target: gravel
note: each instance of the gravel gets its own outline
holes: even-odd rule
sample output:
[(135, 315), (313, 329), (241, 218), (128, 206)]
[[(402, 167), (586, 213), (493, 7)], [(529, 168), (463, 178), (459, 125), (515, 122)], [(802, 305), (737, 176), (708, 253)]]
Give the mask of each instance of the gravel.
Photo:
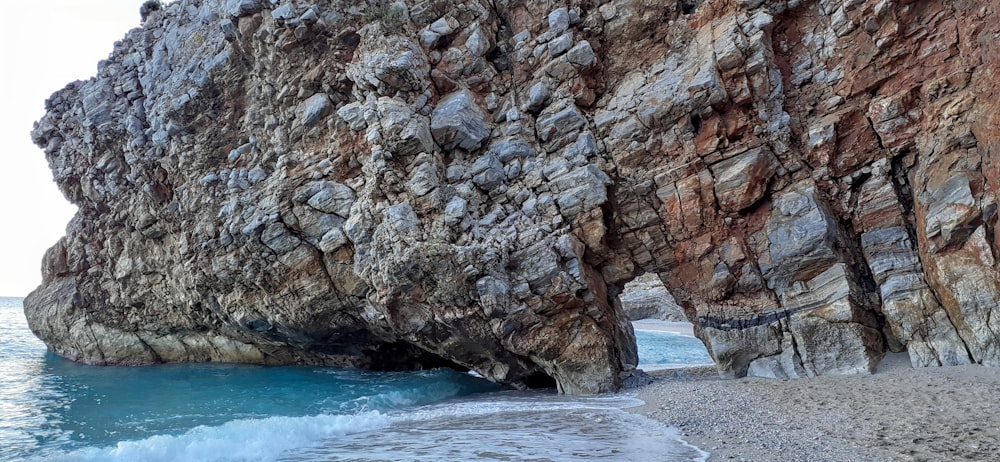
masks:
[(749, 378), (734, 380), (719, 380), (713, 367), (666, 370), (652, 373), (656, 381), (638, 391), (639, 398), (648, 403), (631, 411), (677, 426), (688, 442), (711, 453), (710, 461), (889, 461), (996, 460), (1000, 455), (1000, 411), (996, 397), (1000, 395), (1000, 369), (975, 366), (911, 369), (906, 358), (892, 355), (874, 376), (819, 377), (787, 380)]

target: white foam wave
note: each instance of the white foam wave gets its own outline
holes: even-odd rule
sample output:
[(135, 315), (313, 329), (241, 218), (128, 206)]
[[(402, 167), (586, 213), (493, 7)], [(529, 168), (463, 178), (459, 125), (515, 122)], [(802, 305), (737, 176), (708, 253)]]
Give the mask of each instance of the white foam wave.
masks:
[(430, 405), (390, 414), (393, 425), (377, 432), (347, 436), (310, 451), (300, 453), (288, 460), (423, 462), (427, 460), (544, 460), (557, 462), (630, 461), (641, 460), (671, 462), (706, 461), (708, 454), (684, 442), (677, 429), (621, 409), (642, 402), (629, 395), (604, 395), (586, 398), (569, 398), (549, 394), (499, 393), (486, 400), (468, 400)]
[(465, 399), (385, 412), (374, 411), (348, 415), (327, 415), (236, 420), (216, 427), (199, 427), (177, 436), (161, 435), (104, 448), (88, 448), (50, 458), (56, 461), (149, 461), (156, 462), (179, 461), (348, 461), (503, 460), (545, 460), (565, 462), (656, 460), (661, 461), (704, 461), (708, 454), (684, 443), (676, 429), (621, 410), (642, 402), (630, 395), (603, 395), (581, 398), (539, 393), (504, 392), (490, 395), (488, 399)]
[(572, 397), (535, 393), (512, 392), (508, 394), (494, 394), (490, 400), (472, 399), (420, 407), (401, 413), (392, 415), (393, 422), (399, 422), (419, 420), (439, 420), (456, 416), (484, 416), (496, 414), (508, 414), (527, 411), (540, 412), (565, 411), (587, 409), (621, 409), (639, 406), (645, 403), (633, 395), (623, 394), (609, 394), (584, 397)]
[(397, 390), (380, 393), (369, 396), (364, 396), (337, 404), (337, 412), (362, 412), (374, 410), (392, 410), (427, 403), (436, 402), (462, 395), (462, 389), (453, 383), (436, 383), (428, 386), (413, 389)]
[(45, 458), (52, 461), (92, 461), (96, 462), (133, 461), (159, 462), (186, 461), (240, 462), (273, 460), (289, 450), (306, 448), (321, 444), (339, 436), (385, 428), (390, 424), (390, 418), (378, 412), (367, 412), (353, 415), (323, 415), (300, 417), (274, 417), (259, 419), (246, 419), (231, 421), (219, 426), (201, 426), (177, 436), (158, 435), (141, 440), (121, 442), (110, 448), (89, 448)]

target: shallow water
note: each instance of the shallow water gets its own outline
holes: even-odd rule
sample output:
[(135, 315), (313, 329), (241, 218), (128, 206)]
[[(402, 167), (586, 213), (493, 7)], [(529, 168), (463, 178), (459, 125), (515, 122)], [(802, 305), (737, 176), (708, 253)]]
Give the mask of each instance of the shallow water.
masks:
[(714, 363), (702, 342), (696, 338), (676, 333), (645, 330), (636, 330), (635, 334), (637, 343), (639, 359), (639, 368), (646, 370), (652, 370), (710, 364)]
[[(309, 461), (540, 460), (563, 461), (590, 460), (703, 460), (706, 454), (680, 441), (674, 429), (621, 409), (641, 403), (625, 394), (580, 398), (558, 396), (550, 392), (511, 392), (468, 374), (443, 369), (408, 373), (383, 373), (320, 367), (273, 367), (215, 364), (180, 364), (145, 367), (97, 367), (75, 364), (53, 355), (28, 331), (18, 299), (0, 299), (0, 460), (131, 461)], [(640, 352), (659, 364), (679, 361), (660, 352), (660, 346), (644, 350), (640, 340)]]

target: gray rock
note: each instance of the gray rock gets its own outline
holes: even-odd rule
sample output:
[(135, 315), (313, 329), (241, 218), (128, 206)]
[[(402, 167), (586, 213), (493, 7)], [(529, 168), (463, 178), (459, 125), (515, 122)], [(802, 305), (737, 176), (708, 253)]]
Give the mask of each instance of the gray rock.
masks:
[(582, 166), (589, 162), (591, 158), (597, 155), (597, 144), (593, 134), (588, 131), (583, 131), (577, 138), (576, 142), (564, 149), (563, 153), (563, 157), (571, 163), (578, 166)]
[(315, 23), (319, 20), (318, 9), (317, 5), (313, 5), (313, 6), (306, 9), (300, 17), (299, 15), (298, 21), (307, 24), (311, 24)]
[(486, 154), (477, 159), (475, 163), (470, 168), (468, 173), (473, 175), (473, 182), (478, 186), (488, 191), (493, 189), (501, 184), (506, 175), (503, 166), (496, 156), (490, 154)]
[(451, 17), (441, 17), (429, 26), (429, 30), (439, 35), (444, 36), (449, 35), (454, 32), (459, 25), (458, 21)]
[(500, 168), (501, 164), (496, 156), (491, 153), (488, 153), (477, 158), (475, 162), (466, 170), (469, 175), (475, 175), (492, 168)]
[(236, 161), (244, 154), (250, 152), (253, 146), (249, 143), (246, 143), (234, 149), (229, 153), (227, 157), (227, 161), (231, 163)]
[(569, 11), (564, 7), (553, 10), (548, 16), (549, 30), (556, 34), (560, 34), (564, 32), (568, 29), (570, 22)]
[(536, 113), (542, 109), (549, 98), (550, 94), (548, 87), (543, 82), (537, 82), (530, 88), (527, 103), (523, 109), (528, 112), (534, 112)]
[(588, 40), (582, 40), (570, 49), (567, 53), (566, 57), (570, 63), (585, 67), (591, 66), (597, 63), (597, 58), (595, 53)]
[(767, 224), (767, 236), (769, 244), (768, 259), (758, 262), (770, 288), (782, 293), (796, 280), (802, 280), (802, 276), (814, 274), (840, 260), (836, 250), (840, 236), (836, 222), (833, 217), (817, 198), (815, 189), (809, 185), (803, 188), (790, 190), (777, 197), (773, 204), (773, 212)]
[(518, 158), (532, 157), (536, 155), (535, 149), (525, 141), (518, 139), (509, 139), (494, 142), (490, 146), (490, 152), (496, 155), (497, 159), (502, 163), (506, 163)]
[(724, 263), (720, 262), (716, 267), (708, 284), (708, 298), (714, 300), (724, 300), (730, 296), (737, 282), (729, 267)]
[(719, 28), (721, 32), (717, 38), (713, 42), (717, 64), (721, 71), (728, 71), (734, 69), (743, 65), (745, 61), (744, 52), (748, 46), (745, 38), (734, 21), (727, 25)]
[(350, 187), (336, 182), (328, 181), (317, 184), (318, 188), (317, 192), (308, 199), (308, 205), (315, 209), (325, 213), (330, 213), (338, 215), (345, 218), (349, 216), (351, 207), (356, 199), (356, 194)]
[(248, 172), (247, 177), (248, 181), (252, 184), (256, 184), (266, 179), (268, 175), (264, 169), (258, 167), (252, 169)]
[(599, 10), (602, 17), (605, 21), (609, 21), (614, 18), (617, 14), (617, 8), (614, 3), (605, 3), (600, 5)]
[(573, 45), (573, 36), (572, 32), (566, 32), (548, 43), (548, 49), (551, 56), (554, 57), (558, 56), (568, 51)]
[(771, 356), (756, 359), (749, 363), (749, 367), (747, 372), (747, 376), (777, 379), (785, 379), (790, 378), (783, 367), (778, 356)]
[(514, 44), (527, 42), (531, 37), (531, 33), (527, 30), (523, 30), (512, 37)]
[(432, 112), (430, 129), (434, 139), (444, 150), (461, 149), (467, 151), (478, 149), (489, 135), (490, 130), (482, 111), (476, 103), (471, 92), (464, 89), (445, 96)]
[(297, 14), (294, 5), (290, 2), (285, 3), (271, 11), (271, 15), (273, 19), (280, 20), (287, 20), (295, 18)]
[(421, 32), (419, 37), (422, 45), (428, 48), (435, 48), (439, 42), (442, 35), (428, 29), (426, 29)]
[(508, 180), (513, 180), (521, 174), (521, 162), (515, 159), (504, 167), (505, 175)]
[(659, 319), (676, 322), (687, 322), (688, 320), (684, 314), (682, 309), (668, 290), (655, 274), (647, 273), (626, 284), (620, 297), (623, 310), (630, 320), (653, 319)]
[[(829, 306), (838, 312), (836, 317), (830, 318), (826, 308), (819, 310), (805, 310), (797, 312), (790, 317), (789, 327), (796, 344), (795, 350), (800, 357), (802, 366), (808, 375), (836, 375), (871, 374), (884, 354), (883, 345), (877, 330), (852, 317), (857, 308), (848, 306), (850, 302), (842, 300)], [(843, 270), (842, 264), (830, 268), (835, 273)], [(850, 346), (847, 351), (838, 351), (839, 346)]]
[(225, 12), (231, 16), (236, 17), (240, 17), (250, 15), (259, 12), (262, 8), (260, 0), (227, 0), (225, 7)]
[(511, 255), (511, 264), (517, 267), (520, 277), (528, 284), (532, 291), (545, 286), (549, 281), (559, 273), (560, 269), (559, 261), (561, 257), (553, 251), (551, 242), (539, 242), (524, 250)]
[(316, 93), (301, 104), (300, 111), (302, 124), (306, 126), (312, 126), (319, 122), (322, 118), (326, 117), (331, 111), (330, 97), (324, 93)]
[(337, 110), (337, 114), (346, 122), (351, 129), (356, 131), (363, 130), (367, 127), (367, 122), (365, 118), (365, 108), (360, 102), (354, 102), (345, 105)]
[(434, 145), (428, 121), (424, 116), (415, 114), (412, 108), (404, 102), (396, 98), (381, 97), (377, 101), (377, 109), (382, 142), (385, 147), (395, 153), (405, 155), (415, 155), (420, 153), (433, 151)]
[(587, 120), (574, 104), (550, 105), (539, 115), (536, 126), (537, 134), (541, 141), (546, 144), (546, 151), (553, 152), (573, 141), (572, 135), (587, 124)]
[(436, 188), (439, 183), (437, 172), (434, 164), (430, 162), (426, 162), (415, 168), (410, 179), (407, 183), (407, 187), (410, 192), (416, 196), (421, 196), (425, 195)]
[(560, 193), (556, 201), (563, 215), (572, 217), (598, 206), (607, 202), (607, 185), (611, 183), (610, 178), (602, 171), (594, 165), (588, 165), (554, 177), (552, 183)]
[(465, 179), (469, 179), (468, 170), (465, 165), (455, 164), (449, 166), (446, 170), (446, 178), (448, 182), (455, 183)]
[(462, 221), (462, 219), (466, 216), (467, 212), (468, 201), (460, 197), (456, 196), (449, 200), (445, 208), (444, 216), (446, 225), (454, 225)]
[(293, 235), (289, 233), (287, 228), (281, 222), (274, 222), (265, 227), (261, 235), (261, 242), (278, 254), (283, 254), (291, 251), (300, 245), (301, 241)]
[(387, 208), (384, 212), (386, 223), (393, 231), (395, 235), (404, 236), (411, 236), (419, 230), (420, 221), (410, 204), (404, 203), (400, 203)]
[(324, 235), (328, 233), (331, 229), (343, 227), (345, 222), (343, 217), (330, 213), (325, 213), (312, 209), (301, 207), (296, 210), (295, 217), (295, 229), (299, 231), (301, 236), (314, 245), (318, 244)]
[(369, 225), (371, 224), (365, 222), (361, 214), (355, 214), (348, 218), (343, 224), (343, 229), (350, 241), (356, 244), (363, 245), (369, 244), (371, 242), (374, 229)]
[(237, 39), (237, 28), (235, 24), (230, 18), (225, 18), (220, 21), (220, 29), (227, 41), (231, 41)]
[(571, 25), (576, 25), (580, 24), (582, 20), (579, 8), (575, 7), (569, 10), (569, 21)]
[(752, 34), (758, 31), (766, 31), (773, 22), (773, 17), (768, 12), (761, 10), (754, 14), (750, 21), (751, 27), (749, 32)]
[(673, 125), (681, 118), (723, 101), (727, 96), (716, 67), (710, 61), (694, 60), (686, 60), (679, 62), (668, 63), (669, 68), (657, 75), (647, 83), (636, 86), (624, 85), (618, 89), (622, 97), (639, 102), (634, 112), (644, 127), (661, 127)]
[(203, 185), (207, 185), (212, 184), (219, 181), (219, 176), (215, 173), (208, 173), (198, 181)]
[(335, 251), (348, 243), (349, 241), (347, 236), (341, 228), (336, 227), (331, 229), (326, 233), (322, 237), (316, 247), (321, 251), (327, 253)]
[(490, 168), (474, 176), (473, 181), (476, 185), (487, 191), (490, 191), (501, 185), (506, 177), (506, 171), (502, 167), (498, 168)]
[(490, 276), (479, 279), (476, 283), (476, 289), (479, 295), (480, 303), (485, 315), (489, 317), (495, 312), (506, 312), (510, 304), (510, 286), (507, 281)]
[(478, 26), (474, 30), (466, 40), (465, 46), (473, 56), (480, 57), (484, 56), (491, 48), (490, 40), (482, 31)]
[(972, 193), (968, 177), (961, 175), (957, 175), (950, 178), (941, 188), (930, 191), (930, 202), (924, 228), (924, 232), (927, 237), (932, 239), (940, 237), (934, 244), (935, 250), (953, 243), (956, 239), (969, 235), (961, 232), (981, 216), (981, 212)]
[(862, 228), (861, 247), (874, 280), (878, 284), (882, 311), (889, 329), (887, 337), (890, 348), (897, 351), (905, 348), (914, 367), (969, 364), (971, 358), (954, 324), (947, 320), (949, 316), (927, 284), (917, 248), (905, 226), (904, 213), (888, 174), (888, 162), (878, 161), (873, 166), (873, 176), (860, 186), (858, 202), (858, 226)]
[(624, 371), (619, 374), (621, 378), (624, 389), (630, 389), (637, 388), (651, 384), (656, 381), (653, 377), (642, 370), (632, 370), (626, 372)]
[(402, 35), (396, 34), (385, 36), (379, 34), (365, 38), (354, 52), (354, 59), (348, 64), (346, 76), (360, 88), (376, 91), (377, 95), (391, 96), (399, 92), (408, 92), (423, 93), (428, 87), (429, 65), (424, 51), (414, 40)]

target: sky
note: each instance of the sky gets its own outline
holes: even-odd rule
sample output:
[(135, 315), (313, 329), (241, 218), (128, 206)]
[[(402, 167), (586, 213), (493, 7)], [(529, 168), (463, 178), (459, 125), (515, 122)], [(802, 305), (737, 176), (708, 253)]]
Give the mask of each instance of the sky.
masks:
[(0, 29), (0, 296), (25, 296), (41, 282), (41, 263), (44, 252), (64, 235), (65, 226), (76, 210), (61, 194), (54, 183), (42, 150), (31, 144), (30, 133), (34, 122), (44, 114), (44, 99), (72, 81), (88, 79), (96, 74), (97, 62), (109, 56), (115, 41), (121, 39), (129, 29), (140, 26), (139, 8), (144, 0), (35, 0), (3, 3), (5, 22)]

